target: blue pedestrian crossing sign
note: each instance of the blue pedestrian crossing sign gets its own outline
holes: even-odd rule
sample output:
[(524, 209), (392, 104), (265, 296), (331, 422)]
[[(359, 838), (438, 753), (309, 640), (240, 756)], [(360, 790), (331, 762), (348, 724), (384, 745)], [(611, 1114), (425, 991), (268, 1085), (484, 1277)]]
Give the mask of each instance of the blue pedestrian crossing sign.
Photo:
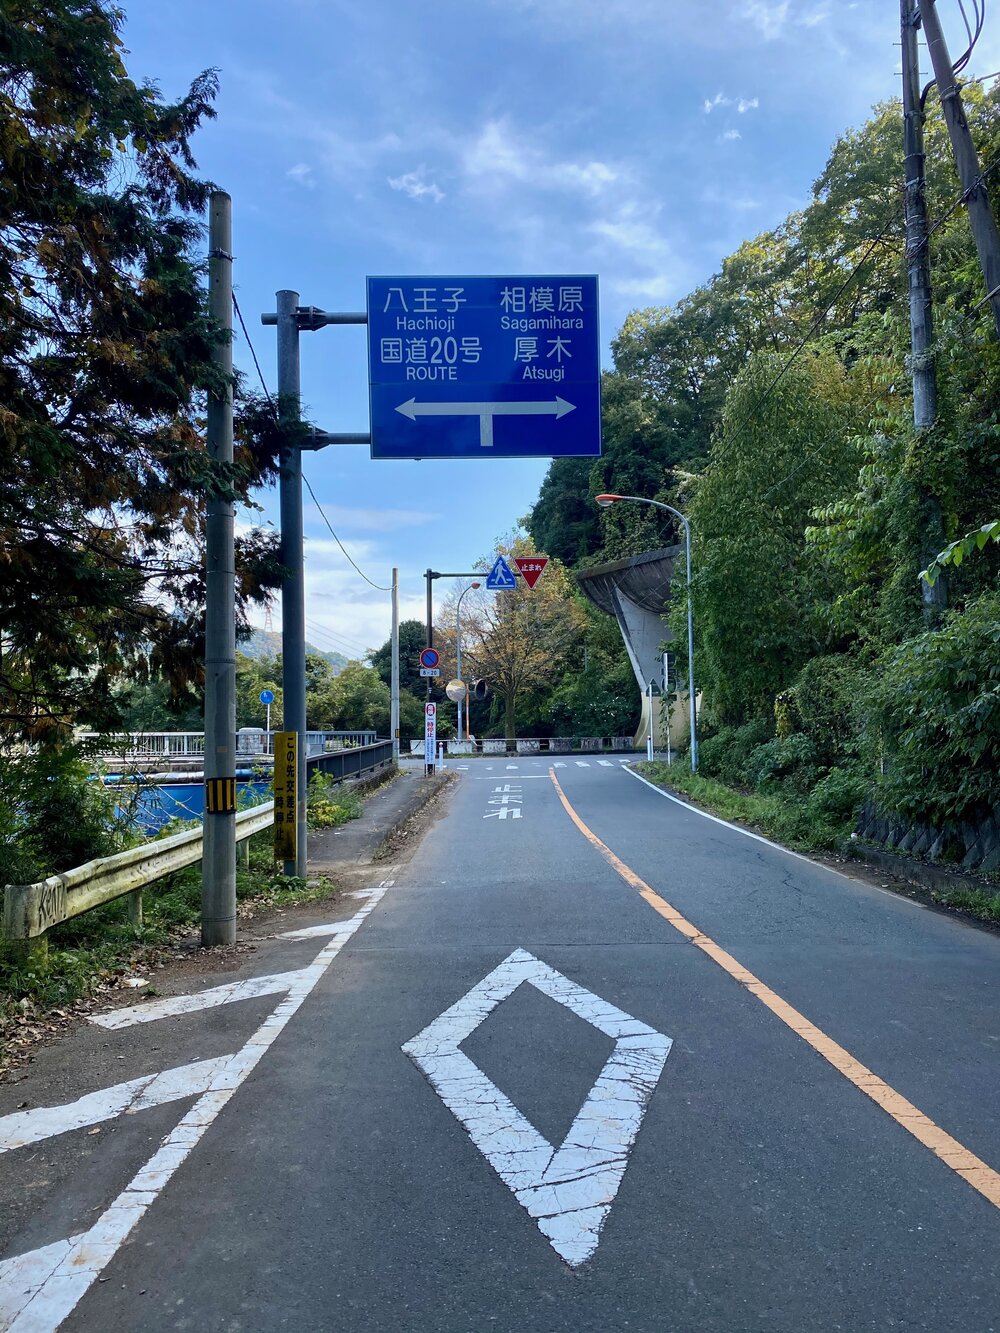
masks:
[(601, 451), (598, 280), (593, 275), (501, 277), (368, 277), (367, 310), (371, 415), (371, 456), (375, 459), (599, 456)]
[(510, 567), (502, 555), (498, 555), (486, 580), (486, 588), (491, 591), (512, 590), (516, 587), (516, 579)]

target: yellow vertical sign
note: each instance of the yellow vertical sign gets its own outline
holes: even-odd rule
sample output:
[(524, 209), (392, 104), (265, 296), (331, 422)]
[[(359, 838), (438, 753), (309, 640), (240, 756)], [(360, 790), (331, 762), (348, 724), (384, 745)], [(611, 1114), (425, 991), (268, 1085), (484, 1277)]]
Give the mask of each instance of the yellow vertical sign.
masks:
[(295, 732), (283, 731), (274, 734), (275, 759), (273, 784), (274, 790), (274, 857), (279, 860), (294, 861), (297, 854), (297, 736)]

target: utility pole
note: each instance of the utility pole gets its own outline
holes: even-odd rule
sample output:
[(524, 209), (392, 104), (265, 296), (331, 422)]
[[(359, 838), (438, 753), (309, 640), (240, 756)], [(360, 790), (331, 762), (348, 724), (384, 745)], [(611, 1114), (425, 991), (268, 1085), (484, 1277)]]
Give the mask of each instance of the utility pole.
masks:
[[(933, 428), (937, 419), (937, 391), (933, 344), (933, 315), (925, 185), (924, 118), (920, 95), (917, 0), (900, 0), (904, 142), (904, 191), (911, 340), (911, 362), (914, 426), (918, 439)], [(930, 560), (943, 544), (943, 523), (938, 498), (924, 494), (921, 551)], [(939, 579), (933, 587), (920, 580), (925, 615), (932, 615), (947, 604), (947, 586)]]
[(933, 0), (920, 0), (920, 15), (949, 133), (973, 233), (998, 335), (1000, 337), (1000, 234), (993, 216), (986, 187), (962, 104), (960, 92)]
[[(205, 751), (204, 756), (205, 806), (203, 837), (201, 941), (205, 947), (236, 942), (236, 736), (234, 504), (231, 499), (211, 498), (206, 507)], [(233, 463), (232, 330), (232, 250), (231, 197), (217, 190), (210, 197), (209, 262), (209, 309), (215, 325), (226, 334), (213, 346), (213, 363), (225, 380), (219, 393), (209, 393), (207, 409), (207, 449), (212, 462)]]
[(400, 696), (399, 629), (398, 568), (392, 568), (391, 590), (391, 703), (390, 726), (393, 743), (393, 759), (398, 764), (400, 753), (400, 742), (399, 735), (400, 723), (399, 714)]
[[(296, 733), (296, 859), (284, 861), (284, 874), (305, 878), (307, 865), (306, 776), (305, 608), (303, 550), (302, 467), (299, 443), (290, 430), (280, 458), (280, 561), (286, 572), (282, 588), (282, 651), (283, 729)], [(294, 428), (300, 418), (299, 293), (288, 290), (276, 292), (279, 414), (283, 425)]]

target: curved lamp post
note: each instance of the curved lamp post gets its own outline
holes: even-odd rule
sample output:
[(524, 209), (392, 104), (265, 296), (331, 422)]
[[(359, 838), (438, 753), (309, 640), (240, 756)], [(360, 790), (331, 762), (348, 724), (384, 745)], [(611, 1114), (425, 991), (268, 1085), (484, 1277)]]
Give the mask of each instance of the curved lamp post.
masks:
[[(462, 601), (467, 592), (482, 587), (481, 582), (476, 581), (468, 585), (459, 596), (456, 611), (456, 675), (458, 680), (462, 680), (461, 665), (461, 641), (460, 610)], [(457, 703), (458, 740), (463, 741), (463, 704), (467, 707), (468, 691), (466, 696)]]
[[(690, 718), (690, 751), (692, 772), (697, 772), (698, 754), (696, 727), (696, 695), (694, 671), (693, 613), (691, 591), (691, 531), (689, 519), (682, 513), (666, 503), (642, 497), (604, 493), (594, 497), (599, 507), (608, 508), (614, 503), (622, 501), (650, 505), (667, 511), (680, 521), (684, 529), (686, 556), (687, 614), (689, 668), (688, 679)], [(650, 728), (652, 732), (652, 716), (650, 716)]]

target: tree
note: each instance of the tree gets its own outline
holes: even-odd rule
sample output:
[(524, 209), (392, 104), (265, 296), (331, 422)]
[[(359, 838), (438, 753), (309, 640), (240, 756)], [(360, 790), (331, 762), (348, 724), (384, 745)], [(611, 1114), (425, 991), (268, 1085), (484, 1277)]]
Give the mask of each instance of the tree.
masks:
[[(209, 462), (199, 424), (206, 390), (221, 387), (210, 356), (221, 333), (209, 320), (195, 248), (203, 245), (200, 222), (210, 187), (195, 177), (191, 138), (212, 110), (217, 78), (207, 70), (177, 102), (163, 100), (155, 86), (134, 84), (122, 63), (121, 11), (100, 0), (7, 0), (0, 16), (0, 415), (0, 730), (40, 740), (78, 718), (102, 729), (121, 720), (115, 680), (159, 675), (176, 695), (200, 675), (203, 581), (198, 543), (206, 496), (245, 497), (273, 463), (277, 440), (271, 416), (253, 408), (244, 419), (236, 462), (231, 468)], [(278, 577), (272, 546), (257, 536), (245, 544), (240, 602)]]
[[(425, 682), (420, 676), (419, 655), (426, 645), (426, 628), (423, 622), (413, 619), (400, 621), (399, 628), (399, 652), (400, 686), (415, 695), (423, 693)], [(371, 654), (371, 663), (387, 686), (391, 686), (391, 638)]]
[[(483, 589), (469, 594), (463, 606), (463, 657), (477, 676), (486, 678), (503, 706), (506, 739), (515, 738), (518, 702), (538, 687), (550, 688), (560, 677), (574, 648), (580, 644), (585, 624), (585, 614), (576, 599), (566, 569), (559, 561), (551, 559), (533, 591), (521, 579), (514, 590), (494, 594)], [(522, 536), (509, 543), (498, 543), (496, 550), (507, 557), (532, 554), (530, 541)], [(454, 613), (444, 618), (454, 634)]]
[[(856, 478), (858, 458), (851, 434), (854, 414), (849, 381), (835, 356), (803, 357), (776, 382), (781, 363), (772, 356), (756, 356), (735, 383), (727, 399), (721, 430), (713, 448), (712, 466), (696, 489), (690, 511), (695, 547), (694, 594), (700, 646), (699, 679), (714, 720), (737, 723), (771, 711), (775, 694), (789, 686), (802, 665), (812, 656), (830, 651), (837, 636), (826, 612), (836, 593), (836, 581), (828, 564), (807, 552), (805, 533), (811, 509), (846, 493)], [(671, 619), (685, 613), (679, 598)], [(683, 644), (680, 623), (674, 629)]]

